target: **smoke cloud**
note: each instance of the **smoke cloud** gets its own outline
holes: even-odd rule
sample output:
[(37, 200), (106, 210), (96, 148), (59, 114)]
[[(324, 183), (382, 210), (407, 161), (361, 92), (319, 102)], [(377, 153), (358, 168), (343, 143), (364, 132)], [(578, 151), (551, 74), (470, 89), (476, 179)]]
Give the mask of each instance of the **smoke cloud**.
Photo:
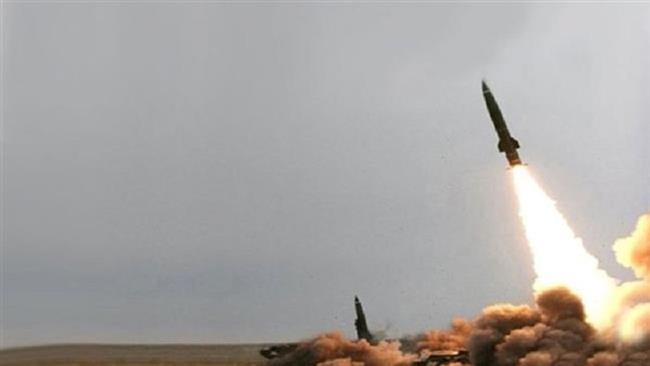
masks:
[(346, 339), (341, 333), (333, 332), (323, 334), (309, 341), (302, 344), (290, 354), (280, 359), (272, 361), (269, 365), (297, 365), (342, 366), (347, 365), (384, 366), (400, 366), (411, 365), (416, 358), (415, 354), (404, 354), (400, 349), (400, 341), (380, 341), (377, 345), (372, 345), (365, 340), (353, 341)]
[[(434, 330), (419, 335), (418, 351), (413, 353), (403, 352), (400, 341), (383, 341), (373, 345), (364, 340), (354, 341), (347, 339), (339, 333), (326, 333), (302, 344), (292, 353), (270, 363), (275, 366), (287, 365), (370, 366), (396, 366), (411, 365), (424, 355), (434, 351), (468, 349), (470, 356), (470, 363), (451, 362), (446, 365), (463, 366), (467, 365), (482, 366), (650, 366), (650, 343), (626, 343), (608, 334), (598, 334), (591, 325), (586, 322), (583, 305), (578, 297), (565, 288), (557, 287), (539, 294), (536, 299), (536, 306), (503, 304), (489, 306), (473, 321), (455, 319), (449, 330)], [(633, 312), (629, 321), (636, 325), (645, 324), (650, 320), (650, 307), (644, 307), (643, 311)]]
[(464, 348), (473, 328), (471, 322), (461, 318), (455, 318), (452, 322), (451, 329), (447, 331), (443, 330), (432, 330), (425, 333), (418, 337), (417, 346), (417, 351), (429, 350), (432, 351), (456, 349)]
[(611, 308), (613, 309), (615, 321), (619, 335), (625, 342), (640, 343), (650, 343), (650, 214), (645, 214), (638, 219), (636, 226), (630, 236), (617, 240), (612, 247), (619, 263), (628, 268), (632, 269), (639, 280), (621, 284), (617, 289)]
[(642, 278), (647, 279), (650, 274), (650, 214), (645, 214), (639, 218), (635, 229), (632, 234), (628, 237), (617, 240), (613, 246), (618, 262), (624, 266), (632, 269), (638, 278)]
[(635, 272), (639, 280), (620, 284), (616, 289), (614, 299), (601, 299), (610, 304), (614, 320), (612, 327), (606, 330), (597, 330), (588, 321), (582, 299), (566, 287), (552, 287), (540, 292), (536, 295), (534, 306), (524, 305), (499, 304), (486, 307), (475, 319), (469, 320), (458, 318), (453, 320), (448, 330), (433, 330), (399, 341), (381, 341), (375, 345), (363, 340), (355, 341), (347, 339), (340, 333), (326, 333), (303, 343), (292, 353), (271, 362), (273, 366), (292, 365), (353, 366), (382, 366), (425, 365), (424, 359), (435, 352), (454, 350), (468, 350), (470, 363), (447, 361), (437, 365), (465, 366), (650, 366), (650, 213), (641, 217), (631, 235), (616, 241), (614, 248), (617, 258), (622, 264)]

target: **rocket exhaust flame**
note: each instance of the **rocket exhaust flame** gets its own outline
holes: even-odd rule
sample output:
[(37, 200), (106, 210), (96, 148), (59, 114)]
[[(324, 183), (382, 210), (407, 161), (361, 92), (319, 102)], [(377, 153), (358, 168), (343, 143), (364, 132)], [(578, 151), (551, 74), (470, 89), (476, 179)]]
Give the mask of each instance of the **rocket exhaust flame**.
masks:
[(536, 182), (525, 165), (513, 166), (512, 173), (519, 206), (519, 212), (533, 257), (534, 269), (537, 277), (534, 284), (535, 293), (539, 293), (550, 288), (560, 286), (566, 287), (581, 298), (585, 307), (588, 321), (598, 329), (606, 329), (610, 324), (610, 312), (608, 308), (608, 301), (613, 295), (617, 285), (616, 281), (603, 270), (599, 268), (598, 260), (585, 249), (581, 239), (577, 237), (556, 207), (555, 203)]

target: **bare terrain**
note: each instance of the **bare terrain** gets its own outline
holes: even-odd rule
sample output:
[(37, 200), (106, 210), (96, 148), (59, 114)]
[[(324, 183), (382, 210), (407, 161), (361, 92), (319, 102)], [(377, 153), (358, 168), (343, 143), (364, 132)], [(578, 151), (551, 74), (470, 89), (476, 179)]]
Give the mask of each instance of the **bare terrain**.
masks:
[(187, 365), (198, 366), (202, 365), (221, 366), (241, 366), (264, 365), (266, 360), (259, 355), (259, 350), (266, 345), (262, 344), (212, 345), (84, 345), (73, 344), (69, 345), (58, 345), (29, 347), (0, 350), (0, 366), (63, 365), (94, 366), (102, 366), (171, 365)]

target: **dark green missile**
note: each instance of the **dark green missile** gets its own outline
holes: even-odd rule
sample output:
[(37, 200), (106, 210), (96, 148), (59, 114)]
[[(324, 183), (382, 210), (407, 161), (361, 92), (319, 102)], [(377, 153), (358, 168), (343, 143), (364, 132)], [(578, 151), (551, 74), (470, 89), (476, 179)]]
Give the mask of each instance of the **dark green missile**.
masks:
[(518, 141), (511, 136), (499, 107), (492, 93), (484, 80), (482, 82), (482, 89), (483, 95), (489, 114), (494, 126), (499, 139), (497, 147), (499, 152), (504, 152), (510, 166), (522, 165), (522, 162), (517, 151), (520, 146)]

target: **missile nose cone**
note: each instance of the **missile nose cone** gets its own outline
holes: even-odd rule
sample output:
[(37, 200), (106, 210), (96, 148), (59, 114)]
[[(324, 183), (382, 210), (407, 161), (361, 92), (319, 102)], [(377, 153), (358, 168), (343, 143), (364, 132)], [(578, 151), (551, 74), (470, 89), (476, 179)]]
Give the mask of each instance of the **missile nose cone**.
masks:
[(481, 81), (482, 85), (482, 90), (484, 94), (489, 93), (491, 93), (489, 87), (488, 87), (486, 82), (484, 81), (486, 80), (483, 80)]

